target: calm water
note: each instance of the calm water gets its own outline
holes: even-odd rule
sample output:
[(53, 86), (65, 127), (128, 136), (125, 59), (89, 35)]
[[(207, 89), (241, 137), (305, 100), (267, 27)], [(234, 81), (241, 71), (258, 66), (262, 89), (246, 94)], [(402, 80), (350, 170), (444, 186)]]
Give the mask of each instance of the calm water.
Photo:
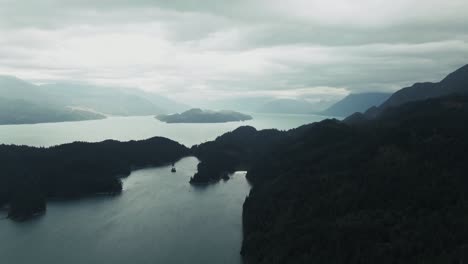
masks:
[(243, 125), (248, 125), (256, 127), (257, 129), (274, 128), (284, 130), (294, 128), (301, 125), (318, 121), (325, 117), (312, 115), (266, 115), (254, 114), (254, 120), (243, 122), (234, 122), (218, 124), (168, 124), (161, 122), (150, 116), (142, 117), (114, 117), (102, 120), (42, 124), (26, 125), (8, 125), (0, 126), (0, 143), (9, 144), (21, 144), (33, 146), (48, 146), (79, 141), (95, 142), (110, 139), (114, 139), (124, 141), (145, 139), (156, 136), (162, 136), (170, 138), (188, 146), (215, 139), (217, 136)]
[(176, 164), (178, 171), (174, 174), (170, 172), (170, 167), (165, 167), (135, 171), (124, 182), (124, 193), (115, 197), (101, 197), (89, 198), (71, 202), (50, 202), (46, 214), (38, 219), (19, 224), (8, 220), (0, 220), (0, 232), (3, 242), (0, 248), (0, 263), (11, 264), (58, 264), (65, 263), (69, 264), (136, 263), (140, 264), (169, 263), (240, 263), (241, 223), (241, 214), (242, 204), (249, 190), (244, 173), (235, 173), (230, 181), (202, 188), (189, 186), (188, 181), (195, 171), (198, 160), (194, 158), (185, 158)]
[[(194, 158), (184, 158), (176, 164), (177, 173), (171, 173), (169, 167), (164, 167), (134, 171), (124, 182), (124, 191), (121, 195), (113, 197), (96, 197), (64, 202), (49, 202), (47, 212), (44, 216), (24, 223), (17, 223), (7, 220), (0, 220), (0, 233), (3, 241), (0, 245), (0, 263), (11, 264), (46, 264), (65, 263), (70, 264), (135, 263), (139, 264), (168, 263), (241, 263), (239, 252), (242, 240), (241, 223), (242, 205), (250, 189), (245, 177), (245, 173), (235, 173), (229, 181), (205, 187), (191, 187), (188, 182), (190, 177), (195, 173), (198, 160)], [(151, 117), (110, 118), (105, 120), (65, 123), (9, 126), (0, 126), (0, 143), (46, 146), (76, 141), (99, 141), (111, 138), (119, 140), (145, 139), (154, 136), (166, 136), (189, 146), (210, 140), (241, 125), (251, 125), (259, 129), (268, 128), (288, 129), (323, 119), (319, 116), (293, 115), (257, 115), (253, 121), (241, 123), (209, 124), (164, 124)]]

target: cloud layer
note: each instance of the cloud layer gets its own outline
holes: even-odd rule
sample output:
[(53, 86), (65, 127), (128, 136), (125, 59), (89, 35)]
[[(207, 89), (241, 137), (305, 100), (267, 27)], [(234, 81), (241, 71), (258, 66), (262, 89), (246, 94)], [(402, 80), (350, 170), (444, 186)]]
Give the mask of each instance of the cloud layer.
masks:
[(109, 85), (136, 87), (166, 93), (193, 104), (208, 99), (262, 95), (281, 97), (320, 98), (341, 97), (350, 92), (378, 91), (391, 91), (417, 81), (432, 81), (441, 79), (444, 75), (468, 62), (468, 21), (465, 17), (468, 4), (467, 0), (398, 0), (392, 1), (372, 0), (291, 0), (287, 1), (273, 0), (228, 1), (214, 0), (197, 1), (193, 0), (152, 1), (148, 0), (39, 0), (35, 1), (17, 0), (0, 0), (0, 73), (13, 75), (39, 83), (52, 82), (59, 80), (76, 80)]

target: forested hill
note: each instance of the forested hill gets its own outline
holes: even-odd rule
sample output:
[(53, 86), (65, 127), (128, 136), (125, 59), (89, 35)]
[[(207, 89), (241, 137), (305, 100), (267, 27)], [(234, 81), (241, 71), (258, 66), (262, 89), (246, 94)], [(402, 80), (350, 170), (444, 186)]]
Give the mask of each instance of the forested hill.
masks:
[(243, 221), (244, 227), (244, 239), (242, 253), (248, 263), (465, 263), (468, 259), (468, 178), (466, 174), (468, 167), (467, 140), (468, 127), (468, 98), (454, 96), (407, 104), (384, 112), (380, 119), (351, 126), (335, 120), (328, 120), (302, 128), (275, 149), (255, 162), (247, 176), (254, 186), (244, 205)]
[(0, 208), (7, 204), (10, 218), (20, 220), (25, 219), (45, 211), (47, 198), (72, 198), (90, 194), (103, 193), (115, 194), (121, 192), (122, 188), (120, 177), (128, 175), (132, 169), (148, 166), (158, 166), (172, 163), (189, 154), (189, 150), (185, 146), (165, 138), (158, 137), (140, 141), (120, 142), (110, 140), (98, 143), (83, 143), (79, 142), (48, 148), (38, 148), (23, 146), (0, 145), (0, 159), (2, 166), (2, 171), (0, 175)]
[(268, 150), (275, 146), (276, 143), (284, 139), (285, 133), (274, 129), (264, 130), (258, 131), (254, 128), (249, 126), (244, 126), (218, 137), (216, 140), (191, 147), (192, 153), (202, 161), (198, 165), (198, 171), (191, 179), (191, 184), (207, 184), (219, 181), (221, 179), (226, 179), (227, 175), (237, 170), (247, 170), (251, 167), (254, 160)]
[(201, 161), (197, 172), (191, 180), (196, 184), (213, 182), (225, 177), (226, 173), (241, 169), (248, 169), (247, 177), (254, 186), (244, 204), (243, 215), (244, 238), (242, 252), (246, 263), (452, 263), (463, 263), (467, 261), (468, 243), (468, 185), (468, 152), (468, 122), (468, 98), (456, 95), (409, 103), (383, 111), (378, 118), (350, 124), (336, 120), (329, 120), (307, 125), (285, 132), (274, 130), (258, 131), (250, 127), (243, 127), (222, 136), (213, 141), (193, 147), (193, 151)]
[(447, 75), (442, 81), (434, 83), (430, 82), (417, 83), (409, 87), (404, 88), (396, 92), (387, 100), (379, 106), (369, 108), (363, 115), (353, 116), (356, 117), (368, 119), (375, 118), (381, 113), (388, 108), (397, 107), (410, 102), (420, 101), (432, 98), (454, 95), (461, 95), (465, 96), (468, 95), (468, 64)]

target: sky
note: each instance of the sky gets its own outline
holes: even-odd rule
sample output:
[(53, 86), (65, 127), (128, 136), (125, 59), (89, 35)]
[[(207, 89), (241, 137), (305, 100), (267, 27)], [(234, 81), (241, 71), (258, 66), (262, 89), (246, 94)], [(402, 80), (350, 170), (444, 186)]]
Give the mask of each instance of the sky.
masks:
[(337, 99), (351, 93), (375, 91), (391, 92), (419, 81), (438, 81), (447, 74), (468, 63), (468, 20), (466, 16), (468, 1), (464, 0), (270, 0), (36, 0), (0, 0), (0, 74), (11, 75), (39, 84), (61, 81), (76, 81), (120, 87), (135, 87), (164, 94), (187, 103), (192, 103), (229, 98), (264, 96), (282, 98), (299, 98), (313, 101)]

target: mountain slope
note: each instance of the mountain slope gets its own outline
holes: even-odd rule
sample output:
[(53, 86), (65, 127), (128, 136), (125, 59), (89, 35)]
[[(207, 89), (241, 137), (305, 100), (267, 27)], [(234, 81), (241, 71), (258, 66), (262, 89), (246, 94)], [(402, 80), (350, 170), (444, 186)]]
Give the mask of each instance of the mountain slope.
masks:
[(105, 118), (105, 116), (87, 111), (81, 110), (74, 110), (67, 108), (59, 107), (55, 106), (43, 105), (22, 100), (11, 100), (0, 98), (0, 125), (11, 124), (24, 124), (45, 123), (54, 122), (77, 121), (101, 119)]
[(126, 89), (124, 91), (130, 94), (133, 94), (137, 96), (145, 99), (152, 103), (154, 105), (161, 109), (163, 113), (173, 113), (182, 112), (187, 110), (191, 107), (187, 105), (170, 99), (164, 96), (155, 93), (149, 92), (144, 91), (139, 89)]
[(13, 124), (32, 123), (51, 122), (74, 121), (104, 118), (104, 115), (92, 113), (102, 113), (106, 115), (116, 115), (125, 116), (162, 114), (167, 112), (171, 112), (176, 109), (185, 109), (185, 106), (159, 95), (135, 89), (122, 89), (105, 87), (86, 84), (70, 83), (61, 83), (42, 85), (38, 86), (11, 76), (0, 76), (0, 99), (2, 103), (0, 117), (0, 124)]
[(244, 237), (242, 252), (246, 263), (443, 263), (463, 263), (467, 261), (468, 227), (466, 223), (468, 216), (468, 179), (465, 173), (468, 169), (467, 141), (468, 124), (462, 120), (468, 120), (468, 97), (449, 97), (417, 102), (386, 110), (378, 119), (351, 126), (335, 120), (328, 120), (290, 131), (283, 142), (257, 159), (246, 176), (254, 185), (244, 205), (243, 217)]
[(321, 113), (321, 114), (329, 116), (338, 116), (342, 117), (350, 115), (357, 112), (362, 112), (373, 106), (378, 106), (386, 100), (392, 95), (388, 93), (362, 93), (360, 94), (351, 94), (347, 96), (343, 99), (330, 107)]
[(160, 114), (165, 112), (164, 110), (155, 105), (145, 98), (137, 95), (126, 92), (123, 90), (86, 84), (70, 83), (58, 83), (54, 84), (42, 85), (39, 89), (44, 93), (52, 97), (65, 106), (77, 107), (93, 109), (95, 111), (111, 115), (129, 116), (134, 115), (147, 115)]
[(385, 102), (381, 105), (381, 109), (398, 106), (408, 102), (423, 100), (430, 98), (438, 97), (453, 94), (458, 94), (463, 95), (468, 94), (468, 66), (467, 64), (449, 75), (440, 82), (436, 83), (417, 83), (410, 87), (404, 88), (396, 92)]
[(0, 97), (7, 99), (16, 100), (23, 100), (32, 102), (43, 103), (49, 103), (53, 101), (47, 94), (42, 91), (35, 85), (12, 76), (0, 75)]
[(43, 91), (35, 85), (11, 76), (0, 76), (0, 125), (7, 124), (25, 124), (50, 122), (76, 121), (105, 118), (105, 116), (82, 110), (75, 110), (65, 107), (51, 95)]
[(328, 106), (330, 103), (326, 101), (322, 101), (314, 103), (305, 100), (289, 99), (274, 99), (276, 100), (271, 100), (265, 103), (256, 109), (256, 112), (263, 113), (272, 113), (295, 114), (308, 114), (321, 111)]

